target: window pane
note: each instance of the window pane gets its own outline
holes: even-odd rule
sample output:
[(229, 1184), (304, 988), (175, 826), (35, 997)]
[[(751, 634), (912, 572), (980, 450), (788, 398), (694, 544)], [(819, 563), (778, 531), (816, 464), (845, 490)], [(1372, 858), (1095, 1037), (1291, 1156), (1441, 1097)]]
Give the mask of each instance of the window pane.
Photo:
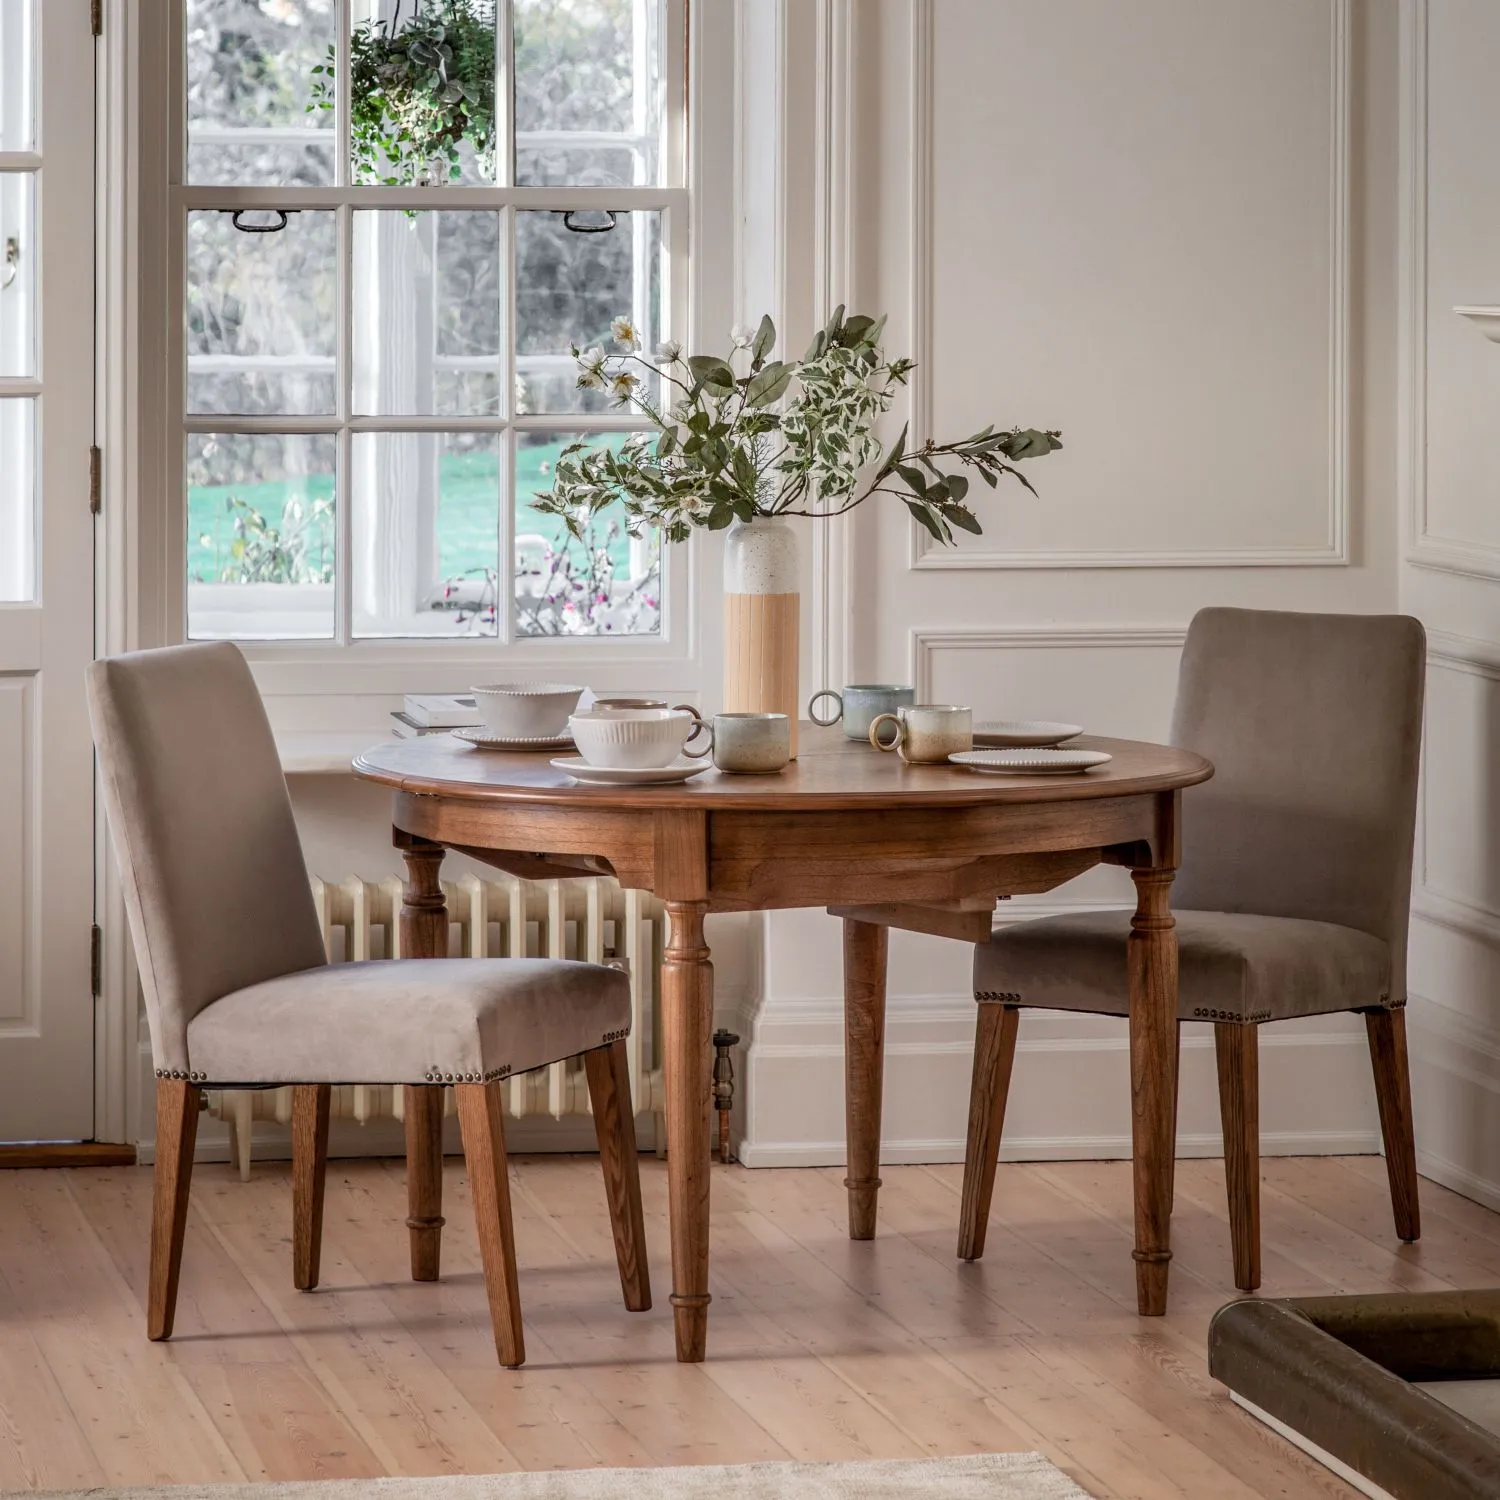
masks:
[(28, 602), (35, 598), (35, 482), (36, 403), (34, 399), (0, 398), (0, 603)]
[(32, 0), (0, 0), (0, 152), (28, 151), (34, 149), (34, 14)]
[(514, 0), (516, 182), (522, 185), (650, 185), (658, 182), (662, 157), (662, 7), (659, 0)]
[(354, 633), (358, 636), (493, 636), (497, 634), (496, 592), (499, 578), (499, 439), (494, 433), (360, 433), (353, 436), (351, 493), (353, 528)]
[(385, 0), (354, 0), (351, 48), (351, 116), (352, 181), (393, 185), (433, 185), (443, 183), (492, 183), (495, 179), (496, 18), (494, 0), (413, 0), (405, 5)]
[[(660, 335), (660, 215), (655, 212), (618, 212), (614, 216), (580, 212), (569, 215), (571, 229), (561, 213), (526, 211), (517, 213), (517, 394), (522, 411), (535, 413), (604, 412), (616, 409), (615, 399), (606, 392), (577, 390), (577, 368), (569, 352), (571, 346), (612, 348), (611, 320), (624, 314), (633, 318), (644, 351), (649, 354)], [(655, 400), (660, 381), (643, 365), (632, 367), (644, 379), (643, 394)]]
[(500, 415), (502, 378), (500, 216), (492, 212), (361, 212), (354, 216), (354, 411), (362, 415)]
[[(516, 473), (516, 528), (515, 623), (518, 636), (595, 635), (653, 635), (660, 632), (660, 540), (654, 532), (637, 541), (626, 534), (622, 515), (607, 511), (596, 519), (583, 544), (570, 538), (558, 517), (536, 513), (530, 498), (550, 488), (560, 449), (582, 435), (577, 433), (528, 431), (517, 434)], [(618, 448), (626, 434), (598, 435), (593, 442)]]
[(192, 434), (187, 439), (187, 481), (188, 635), (194, 639), (331, 638), (335, 628), (335, 439), (328, 435), (244, 435)]
[[(282, 229), (271, 233), (236, 227), (233, 214), (208, 211), (188, 214), (187, 293), (188, 411), (197, 413), (296, 414), (332, 413), (336, 407), (336, 216), (330, 212), (290, 213)], [(242, 226), (274, 224), (278, 215), (248, 210), (239, 216)]]
[(34, 206), (34, 175), (8, 172), (0, 175), (0, 376), (29, 377), (36, 375), (35, 314), (37, 246)]
[(323, 185), (333, 182), (335, 149), (333, 87), (334, 0), (186, 0), (186, 23), (188, 146), (187, 174), (189, 182), (252, 185)]

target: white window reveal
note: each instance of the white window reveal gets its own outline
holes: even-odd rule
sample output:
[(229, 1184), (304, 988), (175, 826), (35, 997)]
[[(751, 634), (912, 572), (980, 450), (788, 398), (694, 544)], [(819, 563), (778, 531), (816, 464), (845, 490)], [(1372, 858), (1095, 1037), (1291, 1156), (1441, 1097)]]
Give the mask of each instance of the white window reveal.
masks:
[(174, 175), (183, 324), (172, 376), (181, 423), (182, 571), (187, 636), (253, 640), (472, 639), (506, 643), (537, 637), (653, 637), (662, 633), (668, 580), (655, 536), (629, 537), (619, 517), (604, 516), (583, 545), (531, 508), (565, 442), (619, 443), (637, 425), (602, 393), (578, 391), (570, 346), (608, 345), (610, 319), (629, 312), (648, 345), (684, 326), (687, 196), (683, 173), (683, 0), (182, 0), (181, 168)]

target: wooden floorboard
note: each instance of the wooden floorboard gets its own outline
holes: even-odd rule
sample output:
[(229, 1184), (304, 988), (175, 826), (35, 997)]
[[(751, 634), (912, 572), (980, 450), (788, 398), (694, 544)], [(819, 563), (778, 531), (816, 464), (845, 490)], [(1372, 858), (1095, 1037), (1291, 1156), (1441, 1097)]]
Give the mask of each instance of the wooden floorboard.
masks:
[[(492, 1472), (523, 1469), (915, 1456), (1028, 1448), (1042, 1450), (1100, 1500), (1347, 1498), (1354, 1492), (1230, 1404), (1203, 1361), (1208, 1319), (1232, 1294), (1221, 1163), (1179, 1164), (1171, 1315), (1147, 1322), (1134, 1315), (1129, 1166), (1121, 1162), (1001, 1165), (986, 1258), (969, 1266), (954, 1259), (962, 1172), (949, 1166), (885, 1168), (878, 1239), (849, 1241), (840, 1171), (714, 1169), (711, 1357), (695, 1368), (674, 1361), (663, 1163), (642, 1159), (655, 1310), (631, 1315), (622, 1304), (598, 1161), (547, 1156), (511, 1163), (528, 1366), (514, 1373), (497, 1367), (462, 1164), (447, 1163), (442, 1282), (410, 1282), (401, 1164), (371, 1161), (330, 1163), (321, 1289), (306, 1295), (292, 1288), (289, 1170), (260, 1164), (247, 1184), (222, 1165), (197, 1169), (174, 1341), (153, 1346), (143, 1336), (150, 1173), (141, 1167), (0, 1173), (0, 1488)], [(1309, 1158), (1263, 1162), (1264, 1296), (1491, 1284), (1500, 1278), (1500, 1216), (1423, 1181), (1424, 1240), (1410, 1247), (1394, 1240), (1382, 1162), (1369, 1158)]]

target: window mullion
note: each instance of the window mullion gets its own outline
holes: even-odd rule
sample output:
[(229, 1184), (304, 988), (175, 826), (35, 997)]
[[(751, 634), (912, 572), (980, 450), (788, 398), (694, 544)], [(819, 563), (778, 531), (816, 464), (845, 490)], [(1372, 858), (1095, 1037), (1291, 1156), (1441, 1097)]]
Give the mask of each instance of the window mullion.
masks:
[(498, 136), (496, 183), (502, 186), (514, 186), (516, 151), (514, 64), (514, 29), (513, 0), (497, 0), (496, 14), (497, 32), (497, 54), (495, 79), (497, 132)]
[[(517, 338), (517, 229), (515, 209), (506, 209), (501, 212), (502, 297), (502, 384), (500, 410), (511, 418), (499, 442), (500, 517), (496, 591), (497, 638), (502, 645), (511, 644), (514, 634), (516, 502), (515, 480), (518, 435)], [(509, 3), (503, 4), (508, 19)]]
[(346, 187), (353, 179), (351, 152), (352, 128), (351, 34), (352, 29), (350, 0), (335, 0), (335, 41), (336, 89), (335, 93), (336, 141), (335, 184)]
[(336, 547), (335, 574), (336, 633), (341, 643), (352, 641), (353, 590), (352, 521), (352, 450), (351, 429), (353, 369), (353, 210), (347, 203), (337, 211), (337, 296), (338, 326), (336, 338), (338, 437), (336, 447), (335, 490)]

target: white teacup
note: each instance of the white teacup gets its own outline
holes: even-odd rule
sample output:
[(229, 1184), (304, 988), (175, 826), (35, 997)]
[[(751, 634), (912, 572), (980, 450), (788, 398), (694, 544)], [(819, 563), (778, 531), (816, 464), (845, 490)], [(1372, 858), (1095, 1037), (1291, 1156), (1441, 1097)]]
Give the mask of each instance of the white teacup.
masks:
[[(973, 747), (972, 710), (966, 706), (944, 705), (902, 706), (894, 713), (879, 714), (870, 724), (869, 735), (870, 743), (880, 750), (896, 750), (904, 762), (913, 763), (944, 763), (952, 753), (970, 751)], [(880, 737), (882, 728), (888, 724), (895, 726), (895, 737), (885, 742)]]
[(628, 714), (587, 712), (570, 716), (568, 724), (580, 754), (589, 764), (608, 768), (633, 769), (661, 768), (671, 764), (678, 756), (689, 739), (702, 724), (695, 712), (685, 709), (636, 710)]

